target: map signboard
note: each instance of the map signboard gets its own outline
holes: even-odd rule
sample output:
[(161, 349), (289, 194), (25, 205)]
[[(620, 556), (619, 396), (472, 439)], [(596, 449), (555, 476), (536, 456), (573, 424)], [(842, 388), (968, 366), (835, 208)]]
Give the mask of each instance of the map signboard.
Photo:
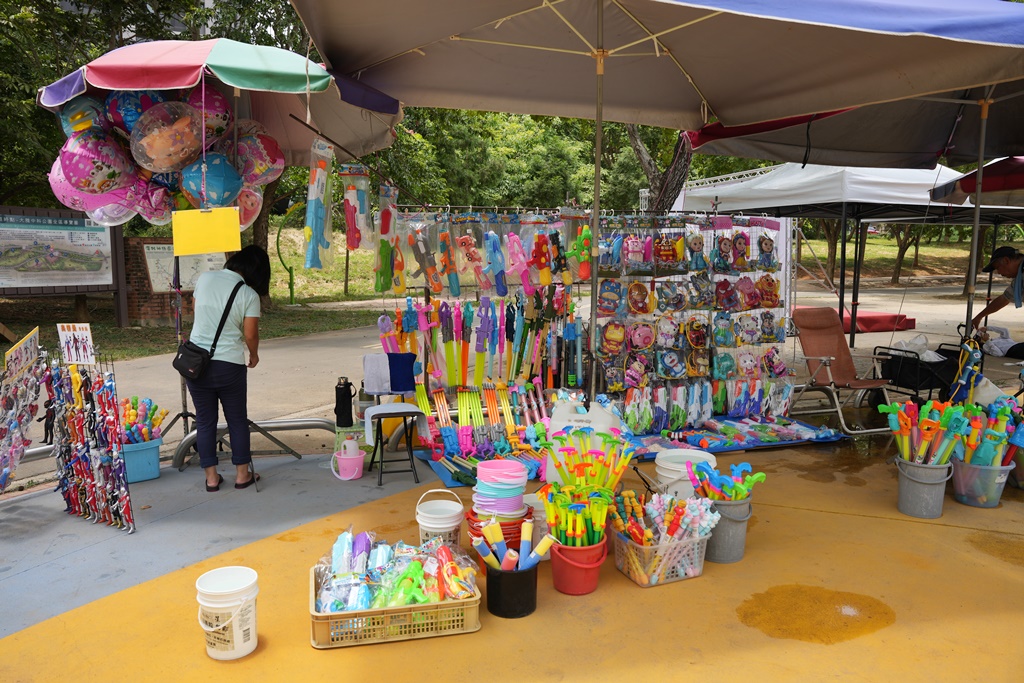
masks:
[[(144, 248), (147, 267), (152, 291), (156, 293), (171, 291), (171, 283), (173, 282), (174, 248), (173, 244), (144, 244)], [(222, 269), (226, 261), (224, 253), (211, 253), (192, 256), (181, 256), (179, 262), (181, 289), (185, 291), (193, 291), (199, 275), (204, 272)]]
[(73, 286), (80, 285), (112, 285), (113, 281), (110, 228), (98, 225), (85, 219), (11, 215), (0, 215), (0, 288)]

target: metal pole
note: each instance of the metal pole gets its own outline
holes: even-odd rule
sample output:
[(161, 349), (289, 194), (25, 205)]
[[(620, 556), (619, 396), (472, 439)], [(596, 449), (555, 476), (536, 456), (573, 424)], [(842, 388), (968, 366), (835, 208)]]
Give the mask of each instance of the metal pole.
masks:
[(850, 325), (850, 339), (849, 343), (850, 349), (854, 348), (857, 329), (857, 316), (859, 301), (860, 274), (865, 256), (867, 226), (862, 224), (859, 218), (855, 222), (856, 235), (854, 269), (851, 302)]
[(604, 0), (597, 0), (597, 26), (596, 49), (594, 55), (596, 62), (596, 104), (595, 127), (595, 166), (593, 206), (591, 218), (591, 255), (592, 273), (591, 278), (590, 343), (591, 357), (588, 365), (590, 376), (589, 397), (592, 401), (596, 397), (597, 379), (597, 365), (596, 361), (597, 347), (597, 301), (598, 297), (597, 276), (597, 266), (599, 258), (600, 226), (600, 197), (603, 133), (602, 129), (603, 117), (603, 83), (605, 52), (603, 45), (604, 17)]
[(846, 238), (847, 216), (847, 206), (845, 201), (842, 206), (841, 219), (841, 223), (839, 229), (840, 255), (840, 272), (838, 289), (839, 303), (838, 313), (841, 321), (844, 319), (845, 309), (845, 286), (846, 264)]
[(983, 179), (983, 171), (985, 156), (986, 133), (989, 107), (994, 86), (989, 86), (985, 98), (979, 102), (980, 108), (980, 124), (978, 158), (976, 174), (976, 187), (974, 201), (974, 213), (969, 265), (967, 275), (967, 301), (965, 327), (965, 336), (970, 336), (972, 331), (973, 303), (975, 292), (975, 283), (977, 275), (977, 251), (979, 247), (980, 233), (981, 194)]

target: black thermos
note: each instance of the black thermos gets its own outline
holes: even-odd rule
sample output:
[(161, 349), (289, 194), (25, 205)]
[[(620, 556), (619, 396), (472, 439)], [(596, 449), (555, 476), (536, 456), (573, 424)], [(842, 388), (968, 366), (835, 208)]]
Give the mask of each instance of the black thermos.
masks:
[(335, 406), (336, 425), (341, 428), (353, 426), (353, 422), (352, 399), (354, 394), (353, 390), (354, 386), (348, 381), (348, 377), (339, 377), (335, 390), (336, 399)]

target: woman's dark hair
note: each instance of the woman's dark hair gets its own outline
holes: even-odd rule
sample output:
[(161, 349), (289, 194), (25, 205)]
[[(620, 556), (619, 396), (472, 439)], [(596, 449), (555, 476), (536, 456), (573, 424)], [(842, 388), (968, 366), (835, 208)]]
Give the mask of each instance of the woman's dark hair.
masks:
[(261, 296), (268, 296), (271, 271), (269, 257), (266, 251), (255, 245), (250, 245), (230, 257), (225, 264), (225, 268), (241, 275), (248, 286)]

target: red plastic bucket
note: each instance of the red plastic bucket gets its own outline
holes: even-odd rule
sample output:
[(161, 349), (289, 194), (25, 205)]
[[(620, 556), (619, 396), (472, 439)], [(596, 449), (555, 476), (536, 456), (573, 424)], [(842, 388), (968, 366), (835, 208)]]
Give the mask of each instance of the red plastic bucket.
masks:
[(562, 593), (570, 595), (584, 595), (596, 591), (601, 566), (608, 555), (608, 543), (602, 542), (596, 545), (581, 547), (573, 547), (562, 545), (553, 545), (550, 550), (552, 575), (554, 588)]

